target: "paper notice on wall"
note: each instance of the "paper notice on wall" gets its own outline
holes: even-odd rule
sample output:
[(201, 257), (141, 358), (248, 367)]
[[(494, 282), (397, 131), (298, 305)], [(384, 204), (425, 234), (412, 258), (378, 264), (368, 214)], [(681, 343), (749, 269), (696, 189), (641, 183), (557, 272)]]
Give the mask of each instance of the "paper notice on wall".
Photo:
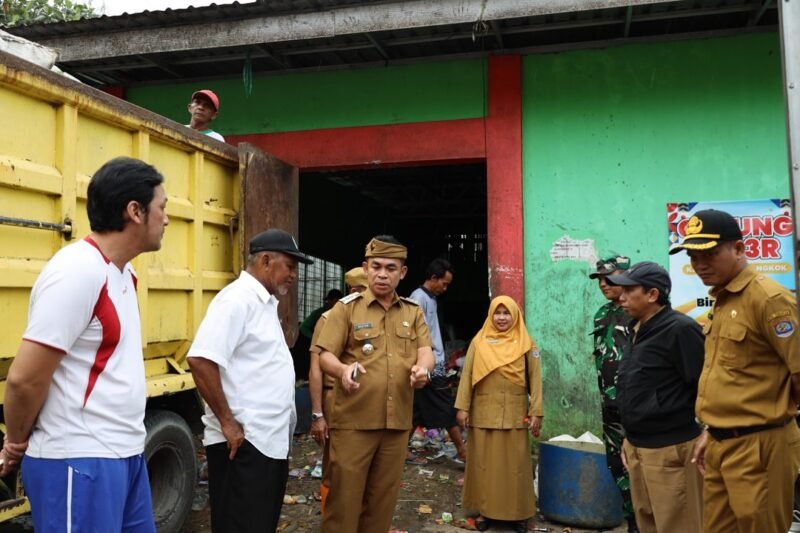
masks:
[(595, 246), (594, 240), (590, 239), (580, 240), (574, 239), (567, 235), (565, 235), (553, 243), (550, 252), (550, 257), (553, 262), (558, 262), (568, 260), (586, 262), (594, 266), (598, 257)]

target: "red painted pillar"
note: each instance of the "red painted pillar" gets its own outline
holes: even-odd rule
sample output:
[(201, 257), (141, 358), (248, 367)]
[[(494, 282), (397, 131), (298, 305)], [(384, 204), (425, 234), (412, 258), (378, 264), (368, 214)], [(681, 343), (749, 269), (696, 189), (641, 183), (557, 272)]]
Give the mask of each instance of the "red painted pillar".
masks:
[(524, 307), (523, 203), (522, 189), (521, 57), (516, 55), (490, 56), (488, 66), (488, 109), (486, 121), (487, 197), (487, 240), (490, 281), (490, 293), (492, 297), (503, 294), (510, 296)]

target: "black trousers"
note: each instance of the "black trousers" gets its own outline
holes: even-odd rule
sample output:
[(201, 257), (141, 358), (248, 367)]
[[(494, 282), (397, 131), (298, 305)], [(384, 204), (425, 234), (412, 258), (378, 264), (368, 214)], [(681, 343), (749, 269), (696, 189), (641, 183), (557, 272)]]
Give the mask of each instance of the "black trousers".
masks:
[(272, 459), (262, 454), (246, 439), (238, 450), (234, 459), (229, 461), (229, 451), (225, 442), (206, 446), (209, 481), (209, 497), (211, 509), (211, 524), (213, 533), (274, 533), (278, 525), (288, 477), (288, 460)]

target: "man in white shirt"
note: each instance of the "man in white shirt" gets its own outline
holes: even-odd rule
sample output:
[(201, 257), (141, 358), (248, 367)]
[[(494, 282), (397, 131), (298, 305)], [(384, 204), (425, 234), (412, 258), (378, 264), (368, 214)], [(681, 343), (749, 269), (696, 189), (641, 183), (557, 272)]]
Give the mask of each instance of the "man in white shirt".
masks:
[(240, 533), (276, 531), (288, 475), (288, 456), (296, 419), (294, 392), (295, 377), (292, 358), (279, 322), (277, 294), (284, 295), (296, 280), (298, 261), (307, 264), (313, 262), (299, 251), (296, 241), (290, 234), (278, 229), (270, 229), (255, 236), (249, 243), (249, 255), (245, 271), (213, 299), (188, 354), (188, 361), (198, 388), (207, 405), (203, 421), (206, 427), (204, 436), (209, 470), (209, 489), (212, 531), (219, 533), (234, 532)]
[(159, 250), (167, 221), (163, 176), (153, 167), (136, 159), (118, 158), (108, 162), (95, 173), (88, 186), (87, 211), (92, 233), (81, 241), (62, 248), (46, 265), (32, 289), (27, 328), (7, 378), (4, 408), (7, 435), (1, 455), (0, 477), (6, 475), (22, 461), (22, 477), (31, 505), (36, 532), (91, 531), (131, 531), (155, 533), (147, 469), (143, 455), (145, 436), (144, 417), (146, 400), (140, 319), (136, 295), (136, 275), (129, 262), (140, 253)]

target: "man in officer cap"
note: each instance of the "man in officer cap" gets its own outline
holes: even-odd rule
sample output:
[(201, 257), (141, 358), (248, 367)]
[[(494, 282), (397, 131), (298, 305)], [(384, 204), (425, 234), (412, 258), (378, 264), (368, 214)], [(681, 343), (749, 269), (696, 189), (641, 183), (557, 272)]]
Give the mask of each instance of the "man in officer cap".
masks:
[(686, 249), (693, 269), (705, 285), (712, 287), (709, 293), (715, 300), (709, 319), (705, 326), (705, 362), (699, 385), (696, 407), (696, 415), (707, 427), (696, 448), (693, 460), (704, 475), (704, 531), (708, 533), (725, 531), (752, 532), (787, 532), (792, 518), (793, 488), (799, 467), (800, 433), (794, 421), (800, 396), (800, 348), (796, 299), (788, 289), (748, 265), (740, 226), (728, 212), (702, 209), (687, 222), (684, 239), (672, 247), (670, 254)]
[(317, 344), (321, 349), (321, 363), (323, 370), (337, 379), (327, 414), (330, 438), (330, 487), (322, 527), (324, 533), (375, 533), (388, 531), (394, 513), (406, 451), (407, 436), (412, 423), (413, 389), (427, 385), (434, 364), (430, 335), (420, 308), (411, 300), (398, 297), (395, 290), (407, 271), (405, 264), (407, 249), (393, 237), (381, 234), (367, 244), (363, 266), (368, 278), (368, 288), (362, 293), (356, 293), (344, 298), (331, 310)]
[(702, 521), (702, 479), (691, 462), (692, 449), (702, 430), (695, 420), (694, 411), (698, 380), (703, 364), (703, 340), (701, 327), (689, 317), (671, 308), (670, 301), (671, 281), (665, 269), (653, 262), (645, 261), (636, 264), (623, 273), (608, 275), (607, 283), (623, 287), (620, 302), (626, 313), (633, 319), (631, 339), (626, 345), (618, 373), (618, 403), (625, 436), (622, 456), (629, 472), (633, 504), (638, 528), (644, 533), (699, 531)]
[(630, 260), (627, 256), (614, 255), (596, 262), (596, 270), (589, 275), (589, 279), (597, 279), (599, 290), (608, 301), (595, 313), (592, 335), (594, 340), (593, 354), (602, 403), (601, 407), (603, 434), (608, 468), (611, 472), (622, 497), (623, 505), (623, 515), (627, 522), (629, 533), (638, 532), (631, 500), (630, 480), (621, 457), (621, 451), (624, 435), (616, 399), (617, 395), (617, 374), (624, 346), (629, 336), (628, 326), (630, 319), (621, 306), (620, 298), (623, 291), (622, 287), (609, 284), (606, 279), (608, 275), (621, 274), (629, 268)]
[(294, 238), (284, 230), (270, 229), (255, 236), (250, 242), (246, 268), (237, 279), (217, 294), (212, 301), (189, 350), (187, 359), (199, 391), (206, 403), (204, 440), (209, 470), (209, 489), (212, 531), (217, 532), (253, 532), (276, 531), (288, 476), (288, 458), (296, 417), (294, 396), (295, 378), (292, 359), (280, 324), (276, 294), (285, 295), (296, 280), (298, 262), (313, 263), (299, 249)]
[[(309, 349), (310, 358), (309, 371), (309, 387), (312, 411), (311, 435), (323, 448), (322, 470), (323, 474), (320, 491), (322, 512), (324, 513), (327, 497), (330, 485), (329, 472), (329, 433), (325, 416), (327, 399), (335, 384), (336, 380), (332, 376), (322, 373), (320, 366), (320, 349), (317, 342), (329, 314), (330, 309), (321, 315), (314, 328)], [(345, 284), (350, 294), (363, 292), (368, 287), (367, 276), (362, 266), (358, 266), (345, 273)]]

